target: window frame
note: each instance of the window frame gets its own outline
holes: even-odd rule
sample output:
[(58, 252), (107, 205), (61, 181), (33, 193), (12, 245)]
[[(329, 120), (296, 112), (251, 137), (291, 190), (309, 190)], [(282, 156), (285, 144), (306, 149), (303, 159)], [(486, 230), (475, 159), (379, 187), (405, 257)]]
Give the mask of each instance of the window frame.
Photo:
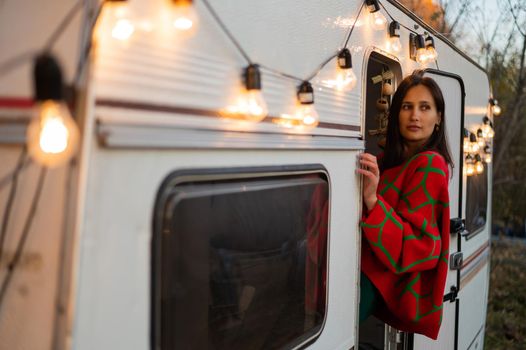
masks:
[(314, 343), (323, 332), (328, 316), (328, 305), (330, 285), (329, 276), (330, 236), (331, 198), (332, 191), (331, 186), (331, 179), (327, 170), (322, 164), (303, 164), (297, 165), (216, 168), (202, 168), (175, 170), (168, 174), (163, 180), (156, 194), (152, 217), (152, 232), (150, 270), (151, 291), (150, 298), (150, 346), (152, 350), (160, 349), (161, 343), (161, 283), (162, 279), (161, 272), (162, 259), (161, 254), (162, 231), (164, 218), (164, 210), (166, 202), (173, 196), (174, 188), (178, 185), (191, 182), (195, 183), (211, 181), (221, 181), (230, 180), (235, 181), (274, 177), (306, 175), (314, 175), (318, 174), (326, 178), (328, 189), (328, 214), (326, 268), (326, 283), (325, 300), (326, 308), (320, 329), (315, 333), (294, 346), (296, 348), (303, 348)]

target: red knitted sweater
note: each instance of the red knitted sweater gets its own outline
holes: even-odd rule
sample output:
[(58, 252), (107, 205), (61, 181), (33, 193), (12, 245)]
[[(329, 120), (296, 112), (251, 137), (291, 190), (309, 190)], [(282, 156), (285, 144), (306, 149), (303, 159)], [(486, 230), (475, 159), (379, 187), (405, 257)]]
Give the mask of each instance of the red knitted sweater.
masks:
[(437, 339), (442, 318), (443, 296), (448, 269), (449, 235), (449, 220), (448, 167), (443, 157), (435, 152), (428, 151), (417, 154), (401, 165), (382, 171), (378, 188), (378, 202), (362, 220), (363, 233), (366, 243), (362, 244), (362, 270), (376, 287), (382, 296), (387, 307), (377, 311), (376, 315), (387, 323), (400, 330), (423, 334), (433, 339)]

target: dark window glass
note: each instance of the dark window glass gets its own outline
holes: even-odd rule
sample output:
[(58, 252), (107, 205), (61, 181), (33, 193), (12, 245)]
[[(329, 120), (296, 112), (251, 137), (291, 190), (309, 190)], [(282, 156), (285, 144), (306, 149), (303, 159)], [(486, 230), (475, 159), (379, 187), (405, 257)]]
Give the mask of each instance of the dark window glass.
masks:
[(159, 195), (165, 198), (158, 208), (162, 211), (157, 253), (158, 268), (154, 272), (154, 278), (161, 278), (154, 299), (157, 322), (153, 323), (161, 349), (264, 349), (286, 347), (303, 342), (320, 332), (325, 314), (328, 213), (328, 184), (325, 175), (315, 174), (247, 178), (239, 180), (198, 181), (182, 183), (167, 188)]
[(475, 234), (481, 230), (485, 226), (487, 215), (488, 185), (488, 179), (487, 166), (485, 166), (484, 173), (467, 177), (467, 187), (466, 210), (466, 228), (471, 234)]

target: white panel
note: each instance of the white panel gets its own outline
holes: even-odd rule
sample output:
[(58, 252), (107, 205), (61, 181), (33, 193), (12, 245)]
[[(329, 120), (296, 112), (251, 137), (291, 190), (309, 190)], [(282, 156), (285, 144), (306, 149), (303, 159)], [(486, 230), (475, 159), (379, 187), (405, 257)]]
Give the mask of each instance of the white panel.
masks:
[(488, 288), (489, 266), (487, 263), (468, 284), (461, 289), (459, 293), (460, 305), (459, 328), (459, 339), (458, 350), (466, 350), (478, 334), (479, 330), (484, 327), (486, 316), (486, 308)]
[(356, 152), (327, 151), (203, 151), (193, 150), (135, 152), (98, 149), (93, 153), (90, 163), (90, 173), (87, 191), (87, 204), (84, 220), (84, 228), (80, 245), (81, 255), (74, 349), (147, 349), (149, 340), (150, 300), (150, 249), (152, 210), (156, 194), (161, 182), (168, 173), (178, 169), (219, 167), (309, 164), (320, 163), (327, 168), (330, 180), (331, 196), (329, 282), (329, 303), (324, 331), (312, 348), (319, 349), (337, 348), (348, 349), (354, 344), (357, 266), (358, 255), (357, 251), (359, 236), (358, 222), (360, 210), (359, 181), (354, 172), (356, 161)]
[(443, 311), (443, 320), (438, 339), (434, 340), (425, 336), (417, 334), (414, 335), (414, 341), (413, 350), (453, 350), (455, 341), (455, 315), (456, 303), (446, 302), (445, 301)]

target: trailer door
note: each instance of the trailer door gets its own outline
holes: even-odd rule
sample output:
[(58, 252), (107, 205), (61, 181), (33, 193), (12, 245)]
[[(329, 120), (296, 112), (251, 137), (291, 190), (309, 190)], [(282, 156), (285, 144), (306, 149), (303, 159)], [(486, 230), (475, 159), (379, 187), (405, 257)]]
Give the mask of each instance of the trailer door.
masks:
[[(461, 187), (463, 157), (462, 140), (462, 133), (464, 121), (464, 88), (462, 80), (459, 76), (435, 70), (429, 69), (425, 74), (437, 82), (441, 89), (445, 100), (445, 116), (447, 138), (454, 165), (449, 184), (450, 204), (450, 213), (451, 219), (462, 218), (462, 185)], [(433, 341), (426, 337), (419, 335), (414, 336), (414, 349), (457, 349), (458, 301), (456, 295), (459, 285), (459, 270), (452, 263), (460, 254), (459, 233), (451, 233), (450, 238), (450, 267), (446, 283), (443, 314), (443, 319), (438, 341)]]

